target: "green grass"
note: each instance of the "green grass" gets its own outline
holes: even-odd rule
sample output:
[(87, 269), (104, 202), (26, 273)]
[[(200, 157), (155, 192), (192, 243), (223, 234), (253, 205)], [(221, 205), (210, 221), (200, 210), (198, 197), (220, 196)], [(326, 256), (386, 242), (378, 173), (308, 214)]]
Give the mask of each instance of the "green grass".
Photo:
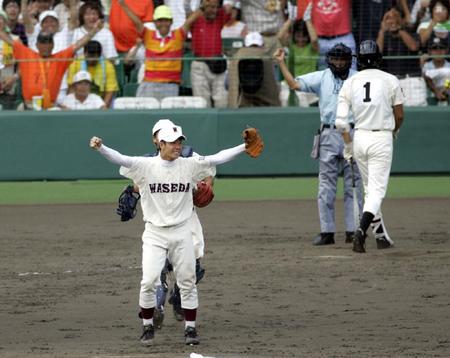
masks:
[[(19, 204), (54, 204), (87, 203), (109, 203), (116, 202), (119, 194), (123, 187), (129, 183), (127, 180), (78, 180), (80, 181), (28, 182), (0, 182), (0, 205)], [(241, 179), (217, 178), (215, 184), (215, 200), (261, 200), (316, 199), (317, 189), (318, 182), (317, 178), (261, 178)], [(446, 197), (450, 197), (450, 176), (427, 177), (391, 177), (387, 197), (395, 198)], [(342, 198), (342, 182), (339, 183), (338, 197)]]

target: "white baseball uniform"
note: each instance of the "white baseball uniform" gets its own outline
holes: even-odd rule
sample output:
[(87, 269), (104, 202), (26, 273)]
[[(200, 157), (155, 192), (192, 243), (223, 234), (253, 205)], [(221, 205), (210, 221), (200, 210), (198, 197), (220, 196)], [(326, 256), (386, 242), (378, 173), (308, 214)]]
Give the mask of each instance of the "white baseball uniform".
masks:
[(103, 145), (99, 149), (100, 153), (113, 163), (121, 165), (120, 173), (133, 181), (139, 188), (142, 210), (145, 223), (145, 230), (142, 236), (143, 245), (142, 266), (143, 274), (142, 278), (139, 303), (142, 308), (151, 308), (156, 306), (156, 286), (159, 282), (161, 272), (167, 256), (172, 263), (181, 295), (182, 308), (193, 309), (198, 308), (195, 268), (195, 256), (191, 231), (193, 210), (192, 187), (200, 180), (209, 175), (212, 166), (222, 164), (233, 159), (245, 150), (245, 144), (225, 150), (213, 155), (204, 157), (200, 156), (185, 158), (180, 157), (172, 161), (163, 160), (160, 155), (153, 157), (129, 157)]
[[(194, 246), (195, 256), (196, 259), (201, 259), (204, 255), (204, 249), (205, 245), (204, 240), (203, 229), (200, 221), (195, 207), (194, 207), (191, 218), (191, 224), (192, 238)], [(213, 165), (207, 172), (207, 176), (215, 177), (216, 173), (216, 169)], [(200, 155), (194, 152), (193, 157)]]
[(362, 177), (365, 191), (365, 197), (364, 210), (369, 212), (376, 216), (381, 215), (380, 209), (382, 200), (386, 193), (392, 161), (393, 149), (393, 131), (395, 127), (395, 121), (393, 111), (393, 106), (403, 104), (404, 98), (398, 79), (392, 75), (377, 69), (368, 69), (357, 73), (345, 82), (339, 94), (337, 113), (337, 121), (346, 120), (350, 110), (354, 113), (355, 129), (353, 143), (354, 156)]

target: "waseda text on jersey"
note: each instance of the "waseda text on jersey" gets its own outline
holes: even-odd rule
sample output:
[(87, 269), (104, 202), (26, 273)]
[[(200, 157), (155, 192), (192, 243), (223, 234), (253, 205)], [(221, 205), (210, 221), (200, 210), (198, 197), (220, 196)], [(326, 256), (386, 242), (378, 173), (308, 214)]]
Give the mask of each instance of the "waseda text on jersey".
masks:
[(149, 184), (149, 186), (151, 194), (156, 193), (160, 193), (179, 192), (189, 192), (190, 190), (190, 183), (185, 184), (181, 183), (153, 183)]

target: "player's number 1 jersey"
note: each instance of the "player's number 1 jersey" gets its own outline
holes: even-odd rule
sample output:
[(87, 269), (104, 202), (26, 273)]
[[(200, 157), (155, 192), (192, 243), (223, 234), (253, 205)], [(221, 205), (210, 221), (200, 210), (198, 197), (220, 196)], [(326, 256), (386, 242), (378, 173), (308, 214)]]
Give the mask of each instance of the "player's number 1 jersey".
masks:
[(355, 121), (355, 128), (359, 129), (376, 130), (394, 130), (395, 124), (392, 107), (403, 103), (403, 96), (398, 79), (394, 76), (382, 71), (374, 69), (370, 69), (358, 73), (346, 81), (343, 86), (339, 95), (339, 101), (343, 101), (347, 103), (354, 115)]

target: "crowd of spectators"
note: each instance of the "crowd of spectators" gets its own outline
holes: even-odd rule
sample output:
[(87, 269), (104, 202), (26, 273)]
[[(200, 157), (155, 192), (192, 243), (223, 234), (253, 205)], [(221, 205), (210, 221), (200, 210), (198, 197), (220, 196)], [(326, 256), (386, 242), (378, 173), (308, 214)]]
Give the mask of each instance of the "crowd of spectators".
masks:
[(308, 106), (317, 104), (317, 98), (309, 94), (289, 91), (271, 57), (280, 44), (286, 49), (289, 71), (296, 77), (325, 67), (326, 52), (337, 43), (345, 43), (355, 54), (356, 44), (363, 40), (374, 39), (384, 55), (383, 68), (400, 79), (407, 98), (406, 105), (448, 104), (450, 81), (449, 49), (450, 45), (450, 0), (259, 0), (0, 0), (0, 104), (3, 109), (101, 109), (114, 108), (115, 99), (121, 96), (152, 97), (158, 100), (185, 94), (205, 99), (207, 107), (226, 108), (257, 106)]

